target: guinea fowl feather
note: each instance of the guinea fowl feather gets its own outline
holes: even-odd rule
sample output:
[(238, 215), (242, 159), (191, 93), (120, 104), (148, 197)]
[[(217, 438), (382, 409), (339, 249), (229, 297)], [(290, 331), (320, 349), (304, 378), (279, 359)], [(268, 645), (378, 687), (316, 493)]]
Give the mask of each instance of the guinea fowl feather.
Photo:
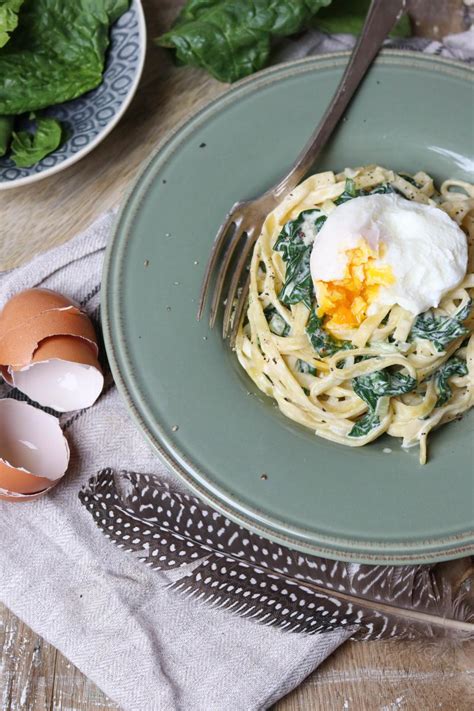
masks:
[(455, 593), (448, 577), (441, 574), (436, 566), (420, 565), (388, 566), (347, 563), (304, 554), (270, 541), (239, 526), (194, 497), (171, 489), (167, 484), (150, 475), (104, 469), (78, 494), (82, 503), (92, 515), (96, 523), (117, 546), (138, 554), (142, 561), (156, 570), (183, 569), (183, 575), (168, 585), (172, 590), (205, 603), (280, 629), (311, 634), (343, 626), (353, 628), (353, 639), (433, 637), (443, 635), (459, 639), (472, 639), (474, 635), (474, 608), (461, 592)]

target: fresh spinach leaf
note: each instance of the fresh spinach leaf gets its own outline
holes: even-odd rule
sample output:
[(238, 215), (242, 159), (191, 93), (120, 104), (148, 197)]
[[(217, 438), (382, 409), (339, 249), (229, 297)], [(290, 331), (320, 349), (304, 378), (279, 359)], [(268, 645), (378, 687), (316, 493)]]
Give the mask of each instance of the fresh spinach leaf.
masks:
[(354, 437), (360, 437), (366, 435), (380, 424), (379, 411), (384, 405), (388, 406), (388, 398), (412, 391), (417, 386), (417, 381), (409, 375), (399, 371), (393, 372), (386, 368), (369, 374), (356, 377), (352, 381), (353, 390), (368, 406), (368, 412), (354, 424), (347, 436)]
[(435, 387), (438, 397), (435, 407), (439, 407), (445, 404), (450, 398), (452, 394), (452, 391), (448, 381), (452, 376), (465, 376), (468, 372), (466, 361), (456, 356), (451, 356), (434, 374), (434, 381)]
[(310, 309), (314, 299), (314, 288), (310, 270), (310, 258), (314, 237), (326, 220), (326, 216), (317, 209), (302, 211), (296, 219), (288, 221), (284, 226), (274, 245), (273, 249), (281, 253), (282, 257), (286, 264), (285, 282), (278, 296), (279, 300), (286, 305), (296, 304), (302, 301)]
[(267, 62), (270, 53), (272, 38), (295, 34), (308, 27), (313, 16), (320, 8), (329, 4), (332, 0), (188, 0), (170, 31), (155, 40), (161, 46), (174, 49), (178, 62), (204, 68), (220, 81), (233, 82), (262, 68)]
[(24, 0), (0, 0), (0, 48), (4, 46), (9, 41), (11, 33), (15, 30), (18, 24), (18, 14), (22, 4), (23, 4)]
[[(322, 9), (317, 15), (314, 22), (314, 26), (323, 31), (330, 33), (343, 33), (360, 34), (370, 5), (370, 0), (333, 0), (330, 7)], [(410, 20), (404, 13), (390, 34), (393, 37), (408, 37), (411, 33)]]
[(352, 344), (348, 341), (341, 341), (335, 338), (323, 328), (323, 319), (317, 316), (315, 309), (311, 310), (306, 329), (306, 333), (312, 346), (320, 358), (330, 356), (339, 351), (352, 349)]
[[(60, 123), (56, 119), (44, 117), (39, 117), (36, 122), (36, 127), (34, 132), (27, 131), (13, 132), (13, 139), (11, 145), (11, 157), (17, 167), (23, 168), (32, 166), (59, 147), (62, 137), (62, 128)], [(31, 118), (35, 118), (33, 114)]]
[(129, 8), (130, 4), (130, 0), (105, 0), (105, 10), (107, 14), (109, 23), (112, 24), (122, 16)]
[(0, 157), (6, 154), (9, 147), (10, 142), (13, 129), (14, 117), (6, 116), (0, 116)]
[(26, 2), (20, 10), (18, 26), (7, 44), (0, 51), (0, 114), (12, 115), (37, 110), (75, 98), (99, 85), (102, 80), (105, 53), (109, 43), (109, 25), (129, 7), (129, 0), (36, 0)]
[(432, 311), (428, 311), (417, 316), (410, 333), (409, 339), (413, 340), (417, 338), (431, 341), (434, 345), (437, 351), (443, 351), (448, 344), (459, 337), (468, 334), (469, 330), (462, 322), (467, 319), (472, 308), (472, 300), (470, 300), (455, 316), (447, 317), (435, 316)]
[(289, 325), (286, 321), (275, 308), (271, 304), (264, 309), (264, 314), (268, 323), (271, 332), (278, 336), (285, 337), (289, 335), (291, 329)]
[(305, 374), (309, 374), (315, 376), (317, 375), (317, 370), (310, 364), (298, 358), (295, 364), (296, 371)]

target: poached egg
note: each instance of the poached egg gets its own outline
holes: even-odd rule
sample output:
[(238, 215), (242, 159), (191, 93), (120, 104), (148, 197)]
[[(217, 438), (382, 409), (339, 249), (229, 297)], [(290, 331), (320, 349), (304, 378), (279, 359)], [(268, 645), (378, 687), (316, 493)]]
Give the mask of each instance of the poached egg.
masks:
[(335, 208), (328, 217), (315, 239), (311, 253), (310, 268), (315, 287), (318, 306), (317, 315), (327, 317), (325, 325), (328, 329), (355, 328), (367, 317), (377, 312), (381, 307), (398, 305), (415, 315), (437, 306), (445, 294), (459, 285), (465, 276), (468, 256), (466, 236), (460, 227), (442, 210), (434, 206), (413, 202), (394, 194), (377, 194), (354, 198)]

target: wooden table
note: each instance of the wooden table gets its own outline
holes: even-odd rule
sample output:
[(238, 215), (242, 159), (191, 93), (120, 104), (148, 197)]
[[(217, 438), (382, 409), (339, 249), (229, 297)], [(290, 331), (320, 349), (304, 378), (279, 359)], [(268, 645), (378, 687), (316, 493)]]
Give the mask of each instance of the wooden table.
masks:
[[(192, 112), (227, 88), (198, 70), (174, 68), (165, 52), (150, 43), (144, 75), (135, 99), (121, 123), (94, 152), (63, 173), (32, 186), (0, 194), (1, 224), (0, 269), (10, 268), (30, 259), (32, 255), (65, 241), (85, 227), (100, 213), (119, 202), (141, 165), (164, 137)], [(467, 711), (474, 708), (474, 650), (472, 646), (462, 649), (446, 648), (441, 644), (421, 646), (415, 643), (348, 643), (331, 656), (315, 674), (276, 707), (280, 711), (333, 711), (346, 709), (357, 711)], [(106, 697), (54, 648), (29, 629), (0, 604), (0, 711), (116, 711), (117, 706)], [(469, 24), (466, 7), (461, 0), (410, 0), (410, 10), (415, 19), (417, 33), (435, 37), (468, 28)], [(144, 0), (149, 36), (154, 37), (168, 27), (182, 0)]]

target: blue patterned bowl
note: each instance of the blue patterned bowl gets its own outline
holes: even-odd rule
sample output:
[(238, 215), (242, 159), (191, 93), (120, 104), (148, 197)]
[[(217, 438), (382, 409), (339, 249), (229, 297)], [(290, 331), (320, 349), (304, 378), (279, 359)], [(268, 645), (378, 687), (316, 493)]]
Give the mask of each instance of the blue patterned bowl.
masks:
[(54, 174), (76, 162), (99, 144), (118, 122), (128, 106), (136, 90), (142, 72), (146, 48), (146, 30), (142, 6), (140, 0), (132, 0), (131, 7), (111, 28), (111, 40), (102, 84), (94, 90), (87, 93), (77, 99), (55, 106), (44, 113), (56, 118), (64, 124), (68, 138), (61, 147), (30, 168), (17, 168), (11, 159), (0, 158), (0, 190), (28, 184)]

